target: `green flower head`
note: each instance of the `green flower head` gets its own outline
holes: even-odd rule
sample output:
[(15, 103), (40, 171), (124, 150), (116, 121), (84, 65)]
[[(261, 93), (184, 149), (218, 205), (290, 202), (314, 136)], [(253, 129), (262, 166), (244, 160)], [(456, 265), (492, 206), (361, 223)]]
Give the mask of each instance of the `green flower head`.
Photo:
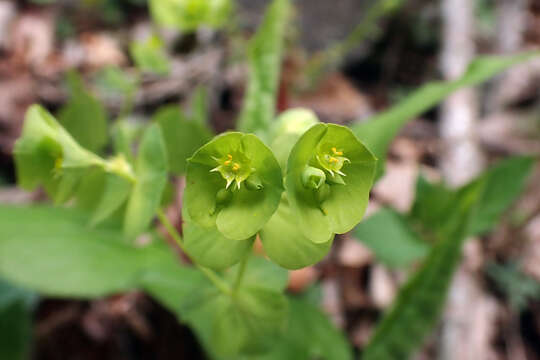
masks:
[(218, 136), (199, 149), (188, 161), (187, 170), (187, 182), (185, 194), (186, 207), (193, 222), (204, 228), (211, 228), (215, 226), (220, 233), (227, 238), (237, 240), (244, 240), (256, 234), (270, 218), (278, 206), (283, 189), (281, 171), (276, 159), (269, 148), (260, 141), (255, 135), (236, 132), (230, 132)]
[(376, 159), (348, 128), (333, 124), (324, 124), (320, 123), (311, 127), (301, 136), (292, 149), (288, 159), (287, 166), (286, 180), (287, 196), (293, 213), (297, 216), (299, 228), (305, 237), (316, 243), (326, 243), (336, 233), (344, 233), (352, 229), (362, 218), (367, 205), (375, 170)]

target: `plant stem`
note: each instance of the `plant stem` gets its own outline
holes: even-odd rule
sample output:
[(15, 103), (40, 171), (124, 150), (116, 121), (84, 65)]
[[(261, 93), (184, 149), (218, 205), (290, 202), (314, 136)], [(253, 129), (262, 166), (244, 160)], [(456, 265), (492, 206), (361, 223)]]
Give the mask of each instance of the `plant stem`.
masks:
[[(193, 259), (191, 259), (194, 266), (206, 276), (216, 287), (219, 290), (226, 295), (233, 295), (230, 286), (226, 283), (213, 271), (196, 263)], [(173, 225), (170, 222), (164, 213), (162, 209), (158, 209), (157, 214), (158, 218), (165, 228), (169, 234), (175, 241), (185, 254), (187, 254), (183, 241), (180, 235)]]
[(245, 271), (247, 263), (250, 254), (248, 251), (241, 261), (239, 267), (235, 281), (232, 291), (233, 291), (233, 294), (237, 292), (241, 284)]

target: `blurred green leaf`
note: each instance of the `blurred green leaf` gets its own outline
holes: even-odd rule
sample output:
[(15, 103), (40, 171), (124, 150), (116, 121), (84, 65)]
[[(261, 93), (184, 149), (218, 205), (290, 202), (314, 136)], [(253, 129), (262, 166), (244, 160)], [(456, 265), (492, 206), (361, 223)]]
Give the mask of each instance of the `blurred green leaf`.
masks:
[(508, 300), (510, 305), (514, 311), (522, 311), (530, 300), (535, 300), (540, 298), (540, 285), (537, 280), (523, 273), (520, 269), (518, 263), (514, 262), (510, 262), (502, 265), (493, 263), (488, 265), (486, 269), (487, 275), (494, 280), (500, 291), (502, 291)]
[(206, 88), (202, 86), (198, 86), (194, 92), (193, 98), (191, 106), (191, 117), (194, 122), (198, 124), (202, 127), (209, 129), (210, 119), (208, 97), (208, 92)]
[(60, 111), (58, 115), (59, 122), (73, 137), (81, 146), (93, 152), (99, 152), (107, 143), (108, 138), (107, 127), (107, 117), (105, 109), (102, 104), (85, 89), (81, 76), (76, 71), (69, 71), (67, 77), (68, 85), (70, 92), (70, 97), (68, 102)]
[(492, 229), (498, 222), (500, 217), (522, 192), (526, 183), (526, 179), (531, 172), (536, 160), (530, 157), (513, 157), (501, 161), (491, 168), (476, 181), (485, 183), (482, 196), (475, 208), (472, 216), (470, 234), (475, 235), (481, 234)]
[(232, 7), (232, 0), (149, 0), (149, 4), (153, 20), (160, 25), (173, 27), (186, 32), (195, 30), (200, 26), (206, 26), (212, 28), (218, 28), (224, 25), (231, 18), (229, 17)]
[(378, 165), (378, 178), (383, 174), (388, 149), (392, 140), (406, 123), (429, 109), (460, 88), (477, 85), (489, 79), (510, 67), (533, 58), (539, 55), (540, 51), (533, 51), (509, 56), (486, 56), (480, 57), (473, 61), (464, 75), (459, 79), (447, 82), (439, 81), (426, 84), (414, 92), (401, 102), (387, 110), (373, 117), (366, 122), (357, 124), (352, 126), (353, 131), (357, 136), (374, 154), (381, 161)]
[(270, 353), (256, 358), (260, 360), (280, 360), (284, 359), (305, 360), (311, 360), (315, 359), (326, 360), (342, 360), (353, 359), (353, 353), (350, 345), (342, 332), (336, 329), (326, 314), (323, 313), (317, 306), (303, 300), (289, 297), (289, 316), (285, 332), (275, 341), (275, 345)]
[[(434, 186), (420, 179), (419, 184), (419, 200), (415, 203), (416, 215), (423, 221), (435, 221), (438, 227), (429, 227), (435, 242), (421, 268), (417, 271), (400, 291), (397, 298), (378, 326), (370, 342), (364, 351), (362, 359), (407, 359), (415, 348), (422, 343), (425, 336), (435, 323), (443, 305), (451, 278), (460, 260), (462, 245), (466, 237), (478, 233), (479, 229), (486, 230), (493, 226), (502, 212), (506, 209), (522, 190), (525, 180), (533, 165), (532, 159), (525, 157), (516, 157), (499, 162), (482, 175), (456, 191), (451, 191), (439, 186)], [(430, 216), (430, 209), (435, 217)]]
[(396, 299), (391, 307), (386, 313), (378, 325), (370, 341), (363, 351), (362, 359), (367, 360), (377, 359), (398, 360), (408, 359), (413, 351), (420, 345), (435, 323), (445, 302), (447, 291), (454, 272), (461, 258), (461, 249), (467, 234), (469, 214), (476, 199), (479, 195), (480, 189), (480, 185), (475, 189), (469, 189), (470, 193), (460, 201), (453, 214), (448, 214), (449, 219), (444, 228), (438, 231), (438, 241), (432, 248), (423, 264), (419, 269), (400, 290)]
[(30, 309), (25, 305), (23, 301), (13, 301), (0, 307), (0, 359), (13, 360), (25, 360), (29, 358), (29, 347), (32, 334), (32, 322)]
[[(243, 279), (243, 285), (262, 287), (278, 291), (284, 291), (288, 283), (288, 271), (278, 266), (265, 258), (258, 256), (250, 256), (247, 263)], [(236, 265), (229, 270), (226, 274), (225, 278), (232, 286), (235, 282), (239, 265)]]
[(118, 231), (108, 228), (91, 228), (87, 226), (88, 217), (87, 213), (74, 209), (43, 207), (19, 207), (0, 205), (0, 276), (11, 282), (50, 296), (71, 297), (91, 297), (102, 296), (117, 292), (131, 290), (137, 287), (139, 277), (143, 275), (145, 269), (176, 263), (176, 259), (170, 250), (161, 246), (149, 246), (145, 248), (136, 248), (124, 242), (122, 234)]
[(160, 75), (167, 75), (170, 71), (170, 64), (163, 41), (156, 35), (152, 35), (145, 40), (131, 43), (130, 48), (130, 53), (136, 65), (140, 70), (154, 73)]
[(177, 106), (167, 106), (160, 108), (153, 118), (153, 121), (157, 122), (161, 128), (167, 150), (169, 162), (170, 171), (176, 174), (183, 174), (186, 169), (186, 160), (199, 148), (212, 138), (212, 132), (205, 126), (197, 122), (188, 120), (185, 117)]
[(424, 257), (429, 250), (428, 244), (420, 239), (410, 228), (404, 216), (391, 209), (382, 209), (359, 224), (354, 231), (354, 236), (372, 250), (378, 260), (389, 267), (395, 268), (404, 267)]
[(106, 94), (118, 94), (124, 96), (134, 92), (137, 88), (138, 83), (138, 79), (134, 76), (116, 66), (108, 66), (101, 70), (97, 75), (95, 81), (96, 85)]
[(140, 234), (148, 227), (160, 204), (167, 179), (167, 170), (168, 164), (166, 148), (160, 128), (156, 123), (147, 128), (141, 140), (136, 162), (136, 182), (129, 198), (125, 216), (124, 226), (124, 230), (128, 238), (132, 238)]
[(104, 186), (99, 202), (94, 210), (90, 223), (95, 225), (105, 220), (123, 205), (128, 197), (133, 186), (127, 179), (111, 174), (105, 173), (105, 179)]
[(444, 184), (436, 183), (430, 183), (420, 174), (417, 180), (416, 187), (416, 196), (411, 210), (408, 219), (416, 230), (426, 238), (425, 240), (429, 240), (432, 233), (441, 227), (446, 220), (451, 207), (454, 203), (456, 198), (456, 191), (448, 188)]
[(249, 69), (249, 80), (242, 110), (237, 126), (240, 131), (256, 133), (258, 136), (268, 130), (275, 115), (276, 100), (280, 74), (286, 26), (288, 22), (291, 9), (290, 0), (274, 0), (266, 11), (264, 19), (257, 32), (251, 40), (248, 48)]

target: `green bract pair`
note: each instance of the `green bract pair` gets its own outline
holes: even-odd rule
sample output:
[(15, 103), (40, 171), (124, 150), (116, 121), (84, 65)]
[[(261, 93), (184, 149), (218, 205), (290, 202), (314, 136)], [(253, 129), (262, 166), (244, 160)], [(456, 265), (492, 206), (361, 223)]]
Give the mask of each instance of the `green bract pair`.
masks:
[[(335, 234), (348, 232), (360, 221), (365, 211), (374, 176), (376, 159), (348, 128), (338, 125), (320, 123), (312, 112), (304, 109), (294, 109), (282, 114), (275, 125), (270, 148), (254, 135), (236, 132), (226, 133), (216, 137), (197, 151), (188, 161), (185, 198), (187, 211), (184, 216), (186, 223), (186, 246), (191, 255), (204, 265), (215, 268), (222, 268), (238, 262), (258, 232), (268, 257), (285, 268), (300, 268), (317, 262), (328, 252)], [(219, 249), (215, 256), (208, 256), (192, 238), (205, 239)]]

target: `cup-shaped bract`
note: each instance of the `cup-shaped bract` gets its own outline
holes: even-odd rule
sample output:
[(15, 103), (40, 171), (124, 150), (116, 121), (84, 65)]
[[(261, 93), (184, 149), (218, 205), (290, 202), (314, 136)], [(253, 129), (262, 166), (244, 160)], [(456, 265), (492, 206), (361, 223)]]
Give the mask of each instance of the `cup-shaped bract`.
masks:
[(255, 135), (236, 132), (230, 132), (218, 136), (203, 146), (188, 160), (187, 171), (187, 181), (185, 193), (185, 202), (190, 218), (200, 226), (208, 228), (216, 226), (219, 232), (227, 238), (235, 240), (245, 240), (256, 234), (270, 218), (277, 208), (283, 188), (281, 170), (271, 150), (258, 139)]
[(355, 136), (347, 127), (333, 124), (325, 124), (321, 123), (313, 126), (301, 136), (291, 151), (288, 161), (285, 183), (287, 190), (287, 196), (293, 212), (297, 216), (299, 228), (306, 237), (316, 243), (326, 243), (334, 233), (340, 234), (351, 230), (362, 218), (368, 203), (369, 193), (374, 179), (376, 159), (372, 154)]

